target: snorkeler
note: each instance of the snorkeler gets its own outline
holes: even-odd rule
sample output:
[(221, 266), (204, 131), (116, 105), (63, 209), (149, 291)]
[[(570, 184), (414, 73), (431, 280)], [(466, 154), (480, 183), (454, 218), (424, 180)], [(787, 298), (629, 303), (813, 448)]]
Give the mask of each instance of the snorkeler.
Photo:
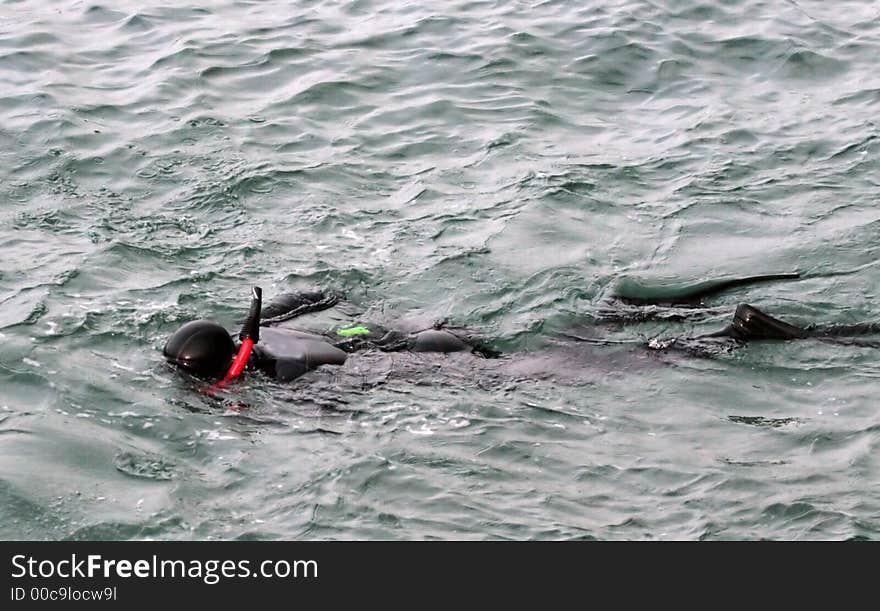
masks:
[[(291, 380), (324, 365), (343, 365), (351, 353), (371, 349), (386, 352), (446, 353), (469, 352), (488, 358), (502, 356), (472, 334), (440, 325), (412, 331), (386, 328), (369, 323), (356, 323), (317, 333), (273, 326), (301, 315), (330, 308), (338, 302), (338, 297), (317, 292), (304, 292), (281, 295), (263, 309), (261, 289), (254, 287), (249, 314), (236, 338), (226, 329), (213, 321), (199, 320), (186, 323), (169, 338), (163, 351), (166, 360), (199, 377), (219, 380), (212, 388), (222, 387), (240, 374), (246, 368), (258, 370), (280, 381)], [(655, 351), (678, 351), (705, 356), (754, 340), (787, 340), (809, 338), (834, 341), (839, 338), (880, 332), (880, 324), (871, 323), (845, 326), (813, 327), (798, 327), (775, 318), (750, 305), (740, 304), (736, 309), (732, 322), (720, 331), (700, 336), (638, 342), (642, 346)], [(641, 322), (658, 316), (657, 306), (672, 308), (676, 314), (663, 314), (665, 319), (686, 317), (688, 310), (702, 306), (707, 298), (728, 289), (762, 282), (797, 279), (799, 274), (776, 274), (709, 282), (650, 298), (618, 294), (614, 301), (621, 307), (604, 312), (603, 320), (624, 323)], [(617, 343), (563, 332), (560, 337), (570, 340), (596, 344)], [(635, 310), (626, 310), (625, 306), (636, 306)], [(877, 345), (851, 341), (863, 345)]]
[(225, 328), (214, 322), (202, 319), (187, 323), (171, 336), (164, 347), (163, 354), (168, 361), (197, 376), (221, 379), (216, 386), (222, 386), (238, 376), (246, 366), (263, 372), (281, 381), (291, 380), (322, 365), (342, 365), (346, 360), (348, 353), (371, 348), (387, 351), (437, 352), (480, 351), (478, 346), (467, 343), (466, 339), (442, 328), (432, 328), (409, 332), (388, 329), (372, 324), (359, 323), (338, 328), (325, 335), (271, 326), (304, 314), (332, 307), (339, 299), (319, 292), (305, 292), (282, 295), (262, 309), (262, 289), (254, 287), (249, 315), (238, 335), (239, 345)]

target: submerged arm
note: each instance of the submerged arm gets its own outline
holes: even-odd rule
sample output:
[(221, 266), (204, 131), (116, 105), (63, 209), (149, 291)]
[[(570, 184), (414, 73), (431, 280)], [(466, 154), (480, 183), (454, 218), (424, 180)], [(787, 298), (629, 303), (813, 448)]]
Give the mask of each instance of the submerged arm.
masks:
[(275, 298), (262, 309), (261, 326), (268, 326), (292, 319), (305, 314), (325, 310), (335, 305), (339, 300), (339, 296), (334, 294), (326, 295), (320, 291), (305, 291), (307, 292), (286, 293)]

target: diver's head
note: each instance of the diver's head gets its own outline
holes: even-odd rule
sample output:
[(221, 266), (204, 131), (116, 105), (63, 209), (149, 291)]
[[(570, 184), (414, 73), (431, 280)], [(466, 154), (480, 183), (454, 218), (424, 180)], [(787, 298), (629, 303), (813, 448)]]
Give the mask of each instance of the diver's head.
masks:
[(168, 361), (177, 365), (189, 372), (200, 376), (213, 377), (222, 376), (228, 369), (236, 351), (234, 342), (227, 331), (219, 324), (206, 320), (197, 320), (186, 323), (169, 338), (163, 350), (163, 354)]

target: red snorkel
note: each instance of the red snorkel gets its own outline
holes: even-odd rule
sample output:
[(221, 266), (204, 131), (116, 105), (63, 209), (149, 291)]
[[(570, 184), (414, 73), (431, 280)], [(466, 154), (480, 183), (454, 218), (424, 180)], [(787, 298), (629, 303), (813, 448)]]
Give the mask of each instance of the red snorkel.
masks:
[(252, 299), (248, 315), (239, 335), (241, 346), (228, 371), (221, 380), (201, 392), (209, 394), (225, 386), (234, 379), (239, 376), (245, 367), (250, 356), (253, 347), (259, 340), (262, 292), (261, 288), (254, 286), (252, 290)]

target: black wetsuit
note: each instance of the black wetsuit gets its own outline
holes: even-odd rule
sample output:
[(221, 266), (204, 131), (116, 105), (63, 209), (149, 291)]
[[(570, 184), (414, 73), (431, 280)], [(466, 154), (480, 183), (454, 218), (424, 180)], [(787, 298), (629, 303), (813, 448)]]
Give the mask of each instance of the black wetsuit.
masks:
[(371, 349), (392, 352), (401, 351), (446, 353), (468, 351), (482, 352), (480, 346), (469, 337), (460, 335), (439, 325), (426, 329), (411, 331), (388, 329), (372, 323), (357, 322), (319, 333), (271, 326), (301, 315), (325, 309), (336, 304), (338, 298), (318, 292), (304, 292), (280, 295), (263, 309), (259, 343), (254, 346), (249, 365), (283, 381), (293, 379), (322, 365), (344, 365), (349, 353)]
[[(254, 348), (249, 366), (254, 367), (280, 380), (291, 380), (322, 365), (343, 365), (351, 352), (366, 350), (450, 353), (457, 352), (472, 352), (485, 357), (500, 356), (478, 338), (462, 329), (447, 328), (441, 325), (415, 331), (389, 329), (370, 323), (357, 322), (317, 333), (271, 326), (301, 315), (326, 309), (336, 304), (338, 298), (318, 292), (303, 292), (280, 295), (263, 309), (262, 328), (259, 342)], [(737, 307), (731, 323), (720, 331), (700, 336), (642, 342), (645, 348), (657, 351), (679, 350), (702, 356), (710, 356), (719, 352), (752, 340), (785, 340), (811, 338), (840, 341), (834, 338), (876, 333), (880, 332), (880, 324), (821, 327), (798, 327), (772, 317), (750, 305), (742, 304)], [(723, 280), (705, 283), (678, 291), (648, 297), (617, 294), (613, 301), (621, 306), (636, 306), (628, 310), (624, 307), (606, 311), (600, 320), (630, 323), (656, 318), (670, 319), (685, 318), (689, 311), (704, 305), (707, 298), (727, 289), (766, 281), (797, 279), (798, 274), (782, 274)], [(563, 333), (562, 337), (602, 344), (604, 340)], [(856, 341), (847, 342), (873, 346), (878, 344)]]

